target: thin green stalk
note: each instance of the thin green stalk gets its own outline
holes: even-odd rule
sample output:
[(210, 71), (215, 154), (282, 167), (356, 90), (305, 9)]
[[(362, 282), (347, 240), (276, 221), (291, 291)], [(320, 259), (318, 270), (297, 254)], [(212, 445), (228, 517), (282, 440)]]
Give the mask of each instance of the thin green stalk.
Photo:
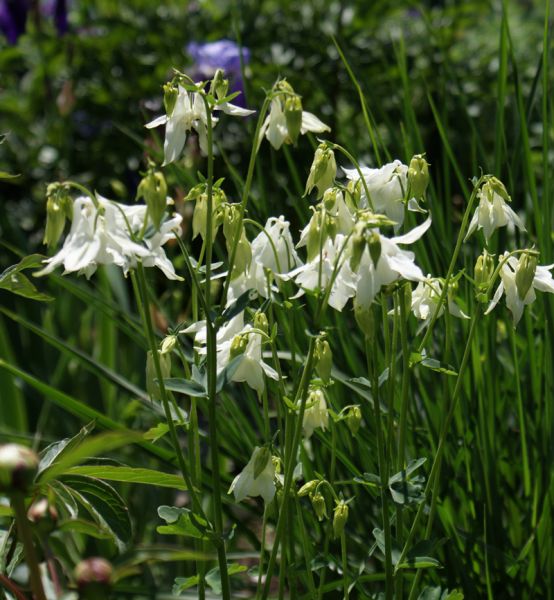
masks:
[[(207, 378), (208, 432), (212, 470), (213, 514), (215, 535), (218, 541), (216, 545), (222, 590), (223, 600), (230, 600), (230, 587), (227, 563), (225, 543), (223, 536), (223, 524), (220, 469), (216, 406), (217, 398), (216, 386), (217, 382), (217, 350), (216, 329), (210, 318), (211, 298), (211, 268), (213, 249), (213, 131), (211, 113), (207, 98), (203, 96), (207, 117), (207, 145), (208, 149), (207, 176), (207, 219), (205, 239), (206, 253), (205, 272), (206, 276), (204, 298), (206, 313), (207, 350)], [(231, 265), (229, 273), (233, 272)]]
[(304, 414), (306, 405), (308, 388), (314, 365), (315, 337), (310, 338), (310, 344), (306, 361), (301, 380), (299, 384), (296, 396), (295, 403), (300, 402), (300, 406), (296, 420), (295, 428), (290, 450), (285, 457), (285, 475), (283, 489), (282, 503), (276, 529), (274, 543), (270, 557), (266, 574), (266, 578), (262, 598), (264, 600), (268, 597), (271, 581), (276, 562), (278, 550), (283, 533), (286, 519), (286, 512), (295, 464), (295, 460), (300, 441)]
[(386, 600), (392, 600), (393, 594), (392, 544), (387, 492), (388, 494), (388, 474), (386, 470), (386, 452), (382, 429), (379, 393), (378, 372), (376, 361), (377, 349), (377, 342), (376, 337), (372, 340), (366, 337), (365, 341), (366, 345), (366, 354), (368, 373), (371, 385), (378, 450), (378, 465), (381, 482), (381, 488), (380, 492), (383, 523), (383, 529), (385, 548), (385, 573), (386, 579), (385, 596)]
[(346, 536), (344, 530), (341, 534), (341, 555), (343, 575), (343, 596), (344, 600), (349, 600), (349, 591), (348, 568), (347, 557)]
[(11, 504), (15, 517), (20, 538), (23, 544), (25, 558), (29, 571), (30, 584), (35, 600), (46, 600), (46, 596), (44, 591), (40, 574), (39, 564), (32, 537), (32, 533), (29, 522), (27, 518), (24, 500), (24, 496), (20, 493), (14, 493), (11, 498)]
[[(482, 309), (479, 304), (476, 314), (473, 319), (466, 343), (463, 356), (455, 386), (452, 396), (449, 409), (442, 427), (436, 452), (424, 493), (425, 499), (428, 499), (431, 493), (435, 496), (438, 494), (438, 489), (440, 477), (441, 462), (450, 425), (455, 413), (463, 383), (464, 376), (471, 352), (473, 337), (477, 329), (477, 325), (480, 320)], [(420, 503), (414, 520), (400, 556), (397, 562), (397, 567), (404, 562), (406, 555), (415, 535), (418, 526), (425, 512), (426, 501), (425, 500)], [(432, 525), (432, 514), (430, 514), (427, 525), (428, 530)], [(416, 576), (410, 595), (411, 598), (415, 593)]]

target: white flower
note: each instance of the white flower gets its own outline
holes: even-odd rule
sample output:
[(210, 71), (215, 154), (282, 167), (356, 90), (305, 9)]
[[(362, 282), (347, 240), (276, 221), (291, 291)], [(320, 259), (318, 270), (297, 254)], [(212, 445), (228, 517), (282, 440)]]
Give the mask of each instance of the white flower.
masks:
[(125, 274), (132, 268), (136, 267), (139, 259), (146, 267), (155, 266), (161, 269), (169, 279), (181, 279), (175, 273), (174, 268), (161, 247), (180, 230), (181, 216), (177, 215), (162, 224), (161, 228), (150, 237), (144, 239), (142, 244), (133, 241), (130, 235), (142, 231), (147, 212), (145, 205), (128, 206), (110, 201), (97, 195), (98, 209), (90, 197), (82, 196), (74, 200), (72, 225), (61, 249), (56, 255), (45, 261), (46, 267), (36, 274), (40, 276), (52, 272), (56, 267), (63, 265), (66, 273), (74, 272), (83, 273), (88, 279), (96, 270), (98, 265), (114, 264), (122, 268)]
[(491, 178), (478, 191), (479, 204), (475, 212), (471, 221), (466, 235), (464, 241), (477, 229), (482, 229), (487, 242), (497, 228), (505, 226), (510, 222), (521, 230), (525, 231), (524, 225), (520, 218), (509, 206), (504, 198), (509, 198), (502, 183), (495, 178)]
[[(194, 129), (198, 133), (201, 152), (206, 156), (208, 152), (207, 143), (207, 133), (208, 115), (203, 97), (199, 92), (189, 92), (179, 85), (178, 93), (172, 113), (168, 116), (164, 115), (156, 118), (144, 126), (148, 128), (152, 128), (166, 124), (164, 147), (164, 166), (178, 159), (184, 147), (188, 132)], [(214, 110), (219, 110), (234, 116), (246, 116), (255, 112), (231, 104), (226, 101), (216, 106)], [(218, 118), (211, 116), (212, 126), (216, 125)]]
[(422, 271), (414, 262), (415, 256), (413, 252), (403, 250), (398, 247), (399, 244), (410, 244), (418, 240), (427, 230), (431, 224), (430, 216), (425, 222), (404, 235), (386, 239), (377, 229), (373, 230), (379, 237), (381, 250), (376, 266), (371, 256), (368, 249), (364, 250), (357, 272), (356, 304), (366, 310), (371, 304), (383, 285), (387, 285), (396, 281), (401, 278), (412, 281), (418, 281), (424, 278)]
[[(411, 310), (418, 319), (428, 322), (435, 313), (443, 288), (442, 282), (437, 278), (433, 278), (429, 275), (424, 280), (420, 281), (412, 294), (412, 299)], [(458, 306), (448, 294), (448, 309), (451, 314), (459, 318), (469, 318)], [(440, 317), (444, 312), (444, 305), (442, 305), (437, 316)]]
[(329, 416), (328, 414), (327, 405), (323, 391), (320, 389), (316, 389), (311, 391), (308, 397), (303, 419), (303, 429), (306, 436), (309, 439), (312, 435), (314, 430), (319, 427), (323, 430), (327, 430)]
[(229, 489), (228, 493), (234, 493), (236, 502), (240, 502), (249, 496), (262, 496), (264, 502), (268, 503), (272, 501), (275, 495), (276, 487), (274, 482), (275, 474), (275, 469), (270, 451), (267, 447), (255, 447), (251, 457), (248, 463), (242, 471), (233, 481)]
[[(334, 220), (334, 225), (336, 233), (345, 235), (346, 236), (351, 233), (354, 227), (355, 217), (350, 211), (345, 201), (343, 192), (335, 188), (331, 188), (325, 191), (323, 203), (320, 206), (326, 205), (325, 214), (331, 216)], [(308, 240), (311, 232), (317, 231), (320, 222), (323, 214), (318, 210), (314, 211), (310, 220), (301, 232), (300, 239), (296, 247), (299, 248), (308, 245)]]
[[(278, 276), (288, 272), (301, 263), (295, 250), (290, 230), (290, 223), (282, 215), (278, 218), (272, 217), (267, 220), (264, 230), (251, 243), (252, 258), (249, 269), (243, 274), (231, 281), (229, 288), (228, 303), (233, 301), (248, 290), (255, 289), (263, 298), (269, 298), (272, 285), (272, 275)], [(267, 270), (271, 271), (268, 281)]]
[(328, 302), (330, 306), (340, 311), (344, 308), (349, 298), (353, 297), (356, 292), (356, 277), (350, 268), (347, 258), (347, 252), (344, 248), (346, 237), (338, 233), (334, 240), (328, 237), (323, 246), (321, 253), (317, 253), (313, 260), (289, 272), (285, 279), (294, 279), (296, 284), (304, 290), (316, 291), (320, 284), (323, 291), (331, 284)]
[[(506, 304), (512, 315), (515, 328), (520, 320), (525, 306), (532, 303), (536, 299), (535, 289), (543, 292), (554, 293), (554, 280), (550, 271), (554, 266), (554, 264), (542, 266), (529, 266), (531, 261), (524, 260), (523, 255), (520, 260), (511, 255), (503, 264), (500, 271), (501, 281), (485, 314), (489, 314), (497, 304), (504, 292), (506, 296)], [(503, 261), (509, 254), (505, 253), (498, 260)], [(525, 289), (521, 289), (521, 278), (528, 281), (522, 285)], [(523, 298), (521, 292), (524, 292)]]
[[(397, 159), (377, 169), (363, 167), (359, 168), (362, 174), (369, 192), (374, 212), (385, 214), (397, 224), (396, 231), (403, 224), (405, 211), (404, 200), (408, 187), (408, 167)], [(356, 182), (360, 180), (360, 175), (357, 169), (342, 169), (349, 180)], [(367, 200), (365, 188), (362, 184), (361, 191), (362, 205), (358, 208), (368, 208), (369, 204)]]
[[(236, 355), (242, 358), (229, 380), (236, 382), (245, 382), (260, 394), (264, 391), (265, 382), (263, 374), (277, 381), (278, 377), (277, 372), (262, 360), (262, 335), (256, 331), (250, 324), (244, 325), (244, 312), (240, 312), (219, 329), (216, 338), (217, 371), (219, 375), (233, 359), (232, 351), (239, 341), (243, 347), (243, 353)], [(195, 348), (199, 354), (207, 354), (206, 321), (200, 321), (181, 331), (181, 333), (195, 333)]]
[[(281, 98), (277, 97), (271, 101), (270, 113), (266, 118), (262, 126), (260, 133), (259, 142), (264, 134), (272, 146), (277, 150), (290, 139), (286, 118)], [(310, 131), (316, 133), (320, 133), (331, 129), (310, 112), (302, 111), (300, 133), (303, 135)]]

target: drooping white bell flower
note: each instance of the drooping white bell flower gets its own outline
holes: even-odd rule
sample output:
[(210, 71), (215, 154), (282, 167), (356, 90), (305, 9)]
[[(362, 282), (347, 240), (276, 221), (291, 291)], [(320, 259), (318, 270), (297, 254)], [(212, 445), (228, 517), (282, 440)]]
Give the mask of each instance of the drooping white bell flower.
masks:
[(162, 224), (161, 228), (150, 237), (145, 237), (142, 244), (134, 241), (131, 236), (143, 230), (147, 211), (145, 205), (129, 206), (110, 201), (98, 195), (96, 199), (98, 207), (90, 197), (82, 196), (74, 199), (72, 225), (62, 247), (58, 253), (45, 261), (46, 266), (35, 275), (46, 275), (59, 266), (64, 265), (64, 273), (76, 272), (84, 274), (88, 278), (94, 273), (99, 265), (114, 264), (122, 268), (125, 274), (132, 268), (136, 267), (139, 260), (146, 266), (157, 266), (169, 279), (181, 279), (176, 274), (173, 266), (166, 256), (161, 246), (180, 231), (181, 216), (177, 215)]
[(321, 389), (313, 389), (309, 394), (306, 407), (303, 418), (303, 428), (306, 438), (310, 438), (316, 428), (320, 428), (325, 431), (327, 429), (329, 417), (325, 395)]
[[(411, 310), (418, 319), (428, 322), (435, 313), (443, 288), (443, 283), (437, 278), (433, 278), (429, 275), (419, 282), (412, 294), (412, 299)], [(448, 310), (453, 316), (466, 319), (469, 318), (459, 307), (449, 293), (447, 299)], [(444, 305), (442, 305), (437, 316), (440, 317), (444, 312)]]
[[(208, 115), (203, 96), (198, 92), (189, 92), (183, 87), (179, 86), (176, 100), (171, 114), (159, 116), (144, 126), (148, 129), (166, 125), (164, 148), (164, 166), (178, 159), (185, 145), (187, 134), (194, 129), (198, 133), (200, 149), (204, 155), (208, 155), (207, 140)], [(242, 108), (227, 102), (223, 102), (213, 108), (234, 116), (247, 116), (256, 111)], [(211, 119), (212, 127), (216, 125), (218, 119), (212, 115)]]
[[(404, 201), (408, 188), (408, 166), (397, 160), (384, 165), (380, 168), (373, 168), (361, 167), (360, 169), (370, 195), (373, 212), (384, 214), (397, 224), (396, 231), (403, 224), (405, 212)], [(360, 174), (357, 169), (342, 169), (349, 180), (356, 182), (360, 180)], [(366, 208), (370, 206), (368, 202), (365, 187), (361, 185), (361, 208)]]
[(465, 242), (473, 232), (478, 229), (482, 229), (487, 242), (497, 228), (505, 226), (511, 223), (519, 228), (520, 230), (525, 231), (524, 225), (520, 218), (510, 207), (507, 202), (510, 198), (504, 186), (498, 179), (491, 177), (481, 186), (477, 193), (479, 200), (479, 204), (474, 214), (469, 226), (468, 231), (464, 239)]
[(240, 502), (247, 497), (261, 496), (266, 503), (270, 502), (274, 499), (276, 489), (275, 482), (275, 469), (270, 450), (266, 447), (255, 447), (251, 457), (248, 463), (239, 475), (236, 476), (229, 489), (228, 493), (234, 493), (236, 502)]
[[(261, 128), (259, 142), (265, 134), (265, 136), (273, 147), (274, 149), (279, 150), (283, 144), (290, 140), (290, 136), (283, 104), (281, 99), (278, 97), (271, 100), (270, 111)], [(308, 132), (321, 133), (326, 131), (330, 131), (330, 128), (310, 112), (302, 111), (301, 120), (300, 132), (303, 136)]]
[(506, 258), (509, 253), (505, 253), (499, 257), (500, 262), (505, 261), (500, 270), (501, 281), (485, 314), (489, 314), (499, 302), (504, 293), (506, 297), (506, 305), (512, 314), (514, 327), (519, 323), (525, 306), (531, 304), (536, 298), (535, 290), (554, 294), (554, 280), (550, 271), (554, 266), (554, 264), (541, 266), (536, 264), (536, 258), (524, 254), (519, 260), (513, 256)]
[(337, 310), (341, 311), (351, 297), (355, 295), (357, 278), (350, 268), (347, 258), (347, 252), (345, 248), (346, 239), (344, 235), (338, 234), (333, 241), (329, 236), (323, 245), (321, 253), (317, 253), (312, 260), (288, 273), (285, 279), (294, 279), (296, 284), (303, 290), (316, 291), (319, 285), (323, 291), (330, 285), (331, 289), (329, 295), (328, 304)]
[(379, 233), (378, 229), (373, 230), (373, 235), (378, 236), (378, 241), (380, 245), (380, 252), (376, 265), (367, 247), (364, 249), (357, 272), (356, 304), (363, 309), (368, 309), (379, 292), (382, 286), (390, 284), (400, 279), (412, 281), (419, 281), (424, 279), (422, 271), (415, 263), (415, 256), (413, 252), (400, 249), (398, 245), (410, 244), (420, 239), (431, 225), (430, 216), (426, 221), (406, 234), (388, 239)]

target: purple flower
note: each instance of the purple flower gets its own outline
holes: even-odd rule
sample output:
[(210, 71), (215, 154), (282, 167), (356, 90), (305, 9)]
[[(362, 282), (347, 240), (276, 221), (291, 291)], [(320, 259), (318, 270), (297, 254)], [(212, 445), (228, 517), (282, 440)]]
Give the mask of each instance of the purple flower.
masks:
[(1, 0), (0, 5), (0, 30), (4, 33), (10, 45), (15, 45), (20, 35), (24, 33), (26, 28), (26, 23), (29, 6), (27, 0)]
[(64, 35), (68, 30), (68, 19), (67, 0), (45, 0), (41, 8), (42, 15), (46, 17), (53, 17), (54, 23), (59, 35)]
[(194, 61), (194, 70), (192, 74), (194, 79), (207, 79), (212, 78), (218, 68), (224, 69), (226, 76), (229, 79), (230, 85), (229, 93), (242, 92), (235, 101), (236, 104), (244, 107), (244, 82), (242, 77), (240, 56), (242, 51), (242, 59), (244, 64), (248, 64), (250, 60), (250, 50), (244, 47), (240, 48), (234, 41), (222, 39), (215, 42), (205, 43), (192, 42), (188, 44), (187, 51)]

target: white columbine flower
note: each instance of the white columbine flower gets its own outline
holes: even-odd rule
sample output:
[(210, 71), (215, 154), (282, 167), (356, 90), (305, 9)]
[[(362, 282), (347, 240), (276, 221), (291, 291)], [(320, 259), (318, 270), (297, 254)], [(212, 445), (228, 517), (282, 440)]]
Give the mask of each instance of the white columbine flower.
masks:
[[(374, 212), (384, 214), (396, 223), (396, 230), (403, 224), (405, 211), (404, 200), (408, 187), (408, 167), (397, 159), (377, 169), (363, 167), (359, 168), (362, 174), (369, 192)], [(349, 180), (356, 182), (360, 180), (360, 175), (357, 169), (342, 169)], [(367, 200), (365, 188), (362, 184), (361, 191), (362, 205), (358, 208), (368, 208), (369, 204)]]
[(131, 235), (142, 231), (147, 212), (145, 205), (127, 206), (97, 196), (98, 208), (90, 197), (82, 196), (75, 199), (73, 206), (73, 216), (71, 228), (64, 242), (63, 246), (57, 254), (45, 261), (46, 265), (37, 275), (44, 275), (51, 272), (60, 265), (64, 265), (65, 273), (75, 272), (85, 274), (88, 279), (101, 264), (114, 264), (122, 268), (125, 274), (132, 268), (136, 267), (139, 260), (147, 267), (155, 266), (161, 269), (169, 279), (181, 279), (176, 275), (173, 265), (167, 258), (161, 246), (180, 231), (181, 216), (177, 214), (161, 225), (160, 229), (151, 236), (144, 239), (142, 244), (132, 240)]
[(471, 221), (466, 235), (464, 241), (476, 230), (482, 228), (487, 242), (497, 228), (505, 226), (509, 223), (513, 224), (523, 231), (525, 231), (524, 225), (520, 218), (508, 205), (509, 197), (504, 186), (498, 179), (491, 177), (483, 185), (478, 191), (479, 204), (475, 212)]
[(321, 389), (314, 389), (309, 394), (306, 407), (303, 418), (303, 428), (306, 438), (310, 438), (316, 428), (320, 428), (325, 431), (327, 429), (329, 416), (324, 393)]
[(349, 299), (355, 295), (357, 278), (350, 268), (347, 258), (347, 251), (344, 247), (346, 242), (345, 235), (338, 234), (333, 241), (329, 236), (323, 245), (322, 252), (316, 254), (312, 260), (288, 273), (286, 279), (294, 279), (296, 284), (304, 290), (315, 291), (320, 287), (324, 290), (331, 285), (328, 302), (329, 305), (337, 310), (341, 311)]
[(255, 447), (251, 457), (248, 463), (242, 471), (233, 481), (229, 489), (228, 493), (234, 493), (236, 502), (240, 502), (249, 496), (262, 496), (264, 502), (268, 503), (272, 501), (275, 495), (276, 488), (274, 480), (275, 478), (275, 469), (270, 450), (266, 447)]
[[(437, 278), (433, 278), (429, 275), (424, 280), (420, 281), (412, 294), (412, 299), (411, 310), (418, 319), (428, 322), (434, 314), (438, 304), (442, 292), (443, 286), (442, 282)], [(469, 318), (459, 307), (452, 298), (449, 293), (447, 299), (449, 313), (459, 318)], [(444, 304), (440, 309), (438, 316), (439, 318), (444, 312)]]
[(520, 320), (525, 306), (532, 303), (536, 299), (535, 289), (544, 292), (554, 293), (554, 281), (550, 270), (554, 268), (554, 264), (542, 266), (536, 265), (536, 258), (523, 254), (519, 260), (513, 256), (506, 258), (509, 253), (504, 253), (498, 260), (505, 261), (500, 270), (501, 281), (485, 314), (491, 313), (504, 293), (506, 297), (506, 304), (512, 315), (515, 328)]
[(379, 236), (380, 246), (380, 252), (376, 266), (367, 247), (365, 247), (357, 272), (356, 304), (364, 309), (369, 308), (382, 286), (387, 285), (401, 279), (412, 281), (421, 281), (424, 277), (422, 271), (414, 262), (415, 256), (413, 252), (402, 250), (398, 245), (410, 244), (420, 239), (431, 225), (430, 216), (426, 221), (406, 234), (388, 239), (380, 234), (376, 228), (373, 232)]
[[(259, 140), (265, 135), (272, 146), (277, 150), (290, 139), (286, 116), (283, 106), (283, 102), (280, 97), (276, 97), (271, 102), (270, 113), (266, 118), (261, 128)], [(302, 110), (300, 132), (303, 135), (310, 131), (316, 133), (322, 133), (331, 129), (311, 113)]]
[[(150, 122), (144, 127), (151, 128), (166, 124), (164, 147), (164, 166), (178, 159), (184, 147), (188, 132), (194, 129), (198, 133), (201, 152), (206, 156), (208, 152), (207, 143), (207, 130), (208, 116), (205, 103), (200, 92), (189, 92), (179, 85), (178, 94), (171, 115), (161, 115)], [(213, 110), (219, 110), (234, 116), (247, 116), (255, 112), (231, 104), (226, 101), (216, 106)], [(212, 126), (216, 125), (218, 118), (211, 116)]]

